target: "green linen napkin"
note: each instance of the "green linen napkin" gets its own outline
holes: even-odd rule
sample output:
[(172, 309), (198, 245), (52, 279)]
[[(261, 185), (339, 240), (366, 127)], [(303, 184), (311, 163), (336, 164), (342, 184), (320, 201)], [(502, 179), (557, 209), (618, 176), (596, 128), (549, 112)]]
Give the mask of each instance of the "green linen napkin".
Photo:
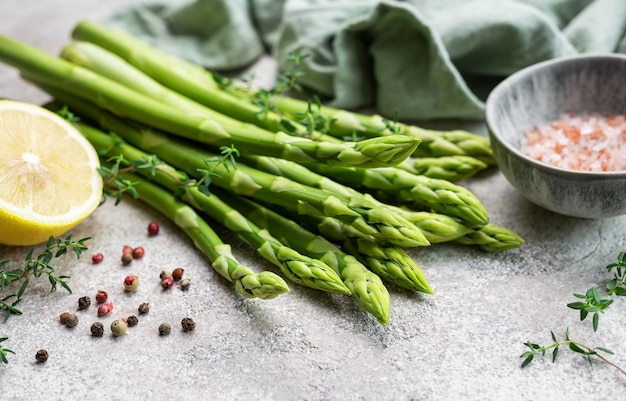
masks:
[(210, 69), (222, 71), (245, 67), (267, 53), (275, 56), (281, 68), (289, 68), (288, 55), (294, 51), (310, 55), (304, 60), (302, 85), (329, 99), (332, 105), (351, 109), (371, 107), (384, 116), (393, 117), (396, 112), (404, 120), (463, 119), (483, 119), (484, 100), (493, 86), (506, 76), (534, 63), (553, 58), (587, 52), (626, 52), (626, 0), (616, 0), (283, 0), (144, 0), (137, 3), (111, 17), (106, 23), (124, 29), (159, 48)]

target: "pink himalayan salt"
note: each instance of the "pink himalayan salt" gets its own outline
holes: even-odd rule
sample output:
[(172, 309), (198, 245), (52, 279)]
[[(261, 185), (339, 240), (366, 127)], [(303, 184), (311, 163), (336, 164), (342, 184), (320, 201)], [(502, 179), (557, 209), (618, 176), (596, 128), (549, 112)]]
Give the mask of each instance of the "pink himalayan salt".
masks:
[(528, 130), (522, 140), (521, 151), (528, 156), (545, 163), (561, 168), (585, 171), (621, 171), (626, 170), (626, 116), (620, 115), (578, 114), (569, 113), (561, 115), (559, 120)]

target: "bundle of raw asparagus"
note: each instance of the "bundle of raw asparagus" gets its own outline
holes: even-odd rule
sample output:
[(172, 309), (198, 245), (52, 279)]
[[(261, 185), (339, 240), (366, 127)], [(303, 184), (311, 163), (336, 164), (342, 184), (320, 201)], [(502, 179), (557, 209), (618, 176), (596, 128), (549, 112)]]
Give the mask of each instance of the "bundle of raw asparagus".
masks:
[[(270, 299), (289, 290), (282, 276), (295, 283), (327, 292), (350, 295), (383, 325), (389, 321), (390, 297), (384, 282), (430, 294), (434, 292), (420, 268), (406, 252), (406, 248), (451, 241), (493, 251), (515, 248), (524, 241), (508, 229), (490, 224), (487, 212), (475, 195), (455, 182), (494, 164), (487, 139), (464, 131), (432, 131), (371, 115), (359, 114), (285, 96), (281, 91), (263, 91), (264, 108), (259, 108), (259, 97), (248, 87), (220, 79), (209, 71), (165, 54), (121, 32), (82, 21), (73, 32), (73, 39), (58, 58), (7, 37), (0, 37), (0, 60), (19, 68), (23, 77), (53, 95), (57, 105), (81, 118), (75, 124), (101, 155), (103, 175), (112, 192), (132, 183), (130, 192), (168, 217), (186, 233), (209, 260), (216, 271), (232, 282), (242, 296)], [(283, 273), (259, 272), (240, 264), (229, 248), (207, 222), (209, 218), (235, 233)]]

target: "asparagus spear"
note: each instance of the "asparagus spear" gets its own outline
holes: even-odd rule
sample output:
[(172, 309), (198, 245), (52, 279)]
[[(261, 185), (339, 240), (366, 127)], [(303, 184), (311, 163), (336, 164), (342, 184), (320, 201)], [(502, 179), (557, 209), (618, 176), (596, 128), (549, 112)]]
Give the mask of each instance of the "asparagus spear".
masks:
[(519, 235), (504, 227), (489, 224), (463, 236), (453, 241), (465, 245), (476, 245), (485, 251), (492, 252), (507, 250), (519, 247), (524, 244), (524, 240)]
[[(163, 85), (132, 65), (122, 58), (90, 42), (74, 41), (66, 45), (61, 52), (62, 58), (121, 84), (159, 101), (177, 108), (184, 112), (196, 115), (202, 115), (215, 120), (230, 131), (247, 132), (250, 136), (260, 132), (260, 135), (266, 135), (266, 131), (257, 125), (233, 118), (195, 101)], [(308, 138), (319, 140), (329, 140), (337, 142), (336, 138), (325, 135), (317, 134)], [(304, 133), (307, 129), (294, 122), (293, 129), (300, 133)], [(184, 76), (184, 80), (195, 75), (192, 73)]]
[[(283, 131), (287, 119), (289, 124), (296, 125), (301, 116), (306, 114), (311, 103), (284, 96), (274, 96), (270, 102), (280, 111), (280, 115), (269, 111), (260, 114), (258, 108), (248, 101), (244, 101), (233, 94), (221, 90), (211, 74), (204, 69), (168, 55), (119, 30), (105, 28), (93, 23), (83, 21), (76, 25), (71, 36), (79, 40), (91, 42), (116, 54), (158, 81), (180, 93), (224, 114), (229, 115), (235, 119), (258, 125), (273, 132)], [(398, 133), (422, 139), (423, 144), (416, 149), (414, 155), (418, 157), (434, 157), (456, 155), (472, 156), (490, 165), (496, 165), (488, 139), (466, 131), (436, 131), (399, 123), (394, 123), (395, 130), (390, 130), (390, 121), (378, 115), (370, 116), (318, 104), (317, 113), (330, 123), (328, 133), (342, 139), (355, 135), (369, 138)], [(242, 90), (238, 97), (249, 97), (248, 90)]]
[(319, 173), (355, 188), (360, 188), (374, 193), (382, 198), (391, 197), (394, 201), (402, 203), (409, 203), (416, 207), (459, 218), (464, 223), (473, 228), (486, 225), (489, 221), (488, 214), (478, 198), (466, 188), (447, 181), (413, 174), (397, 168), (379, 168), (369, 169), (333, 166), (327, 166), (317, 163), (311, 163), (306, 166)]
[(302, 226), (321, 235), (329, 240), (342, 244), (345, 252), (356, 257), (362, 263), (384, 280), (391, 282), (400, 287), (431, 294), (434, 292), (424, 274), (419, 267), (403, 248), (387, 244), (382, 244), (369, 237), (353, 233), (350, 227), (336, 219), (328, 217), (324, 218), (312, 216), (300, 216), (299, 221)]
[[(371, 138), (383, 135), (401, 134), (420, 138), (422, 142), (413, 155), (417, 157), (434, 157), (456, 155), (463, 155), (475, 157), (489, 165), (495, 165), (495, 161), (491, 147), (487, 138), (463, 130), (443, 131), (431, 130), (386, 119), (379, 115), (366, 115), (319, 104), (316, 111), (330, 123), (328, 133), (339, 138), (349, 138), (355, 135), (362, 138)], [(307, 110), (308, 103), (302, 100), (283, 96), (276, 96), (271, 99), (273, 105), (284, 115), (293, 119)]]
[[(257, 250), (260, 255), (278, 267), (285, 276), (296, 283), (324, 291), (349, 295), (350, 292), (336, 272), (324, 263), (300, 254), (294, 250), (285, 246), (267, 232), (262, 230), (216, 196), (203, 193), (196, 187), (187, 187), (180, 198), (193, 207), (204, 212), (230, 230), (237, 233), (239, 237)], [(84, 136), (92, 143), (103, 159), (120, 155), (131, 164), (135, 161), (142, 162), (149, 160), (150, 155), (126, 143), (116, 141), (115, 138), (87, 124), (78, 122), (76, 125)], [(154, 171), (140, 170), (141, 174), (148, 175), (150, 179), (175, 193), (186, 179), (186, 175), (161, 162)]]
[(136, 187), (139, 199), (164, 215), (184, 231), (194, 243), (197, 248), (207, 256), (216, 272), (235, 284), (236, 291), (245, 297), (250, 298), (272, 299), (281, 294), (288, 292), (288, 286), (281, 277), (271, 272), (266, 271), (258, 273), (238, 262), (232, 254), (230, 245), (224, 243), (210, 226), (190, 207), (177, 199), (167, 191), (138, 176), (125, 173), (124, 178), (140, 183)]
[(150, 127), (122, 120), (58, 89), (53, 89), (39, 84), (62, 103), (67, 105), (79, 114), (99, 122), (100, 126), (117, 134), (144, 151), (155, 154), (177, 168), (198, 178), (202, 171), (212, 171), (211, 179), (214, 184), (236, 193), (252, 197), (296, 211), (300, 214), (317, 214), (336, 217), (363, 231), (380, 239), (402, 246), (423, 244), (424, 235), (399, 214), (393, 215), (380, 210), (375, 203), (368, 205), (361, 202), (353, 202), (350, 197), (333, 196), (323, 190), (301, 185), (285, 178), (262, 172), (239, 163), (237, 170), (229, 169), (212, 159), (219, 158), (215, 154), (198, 148), (194, 143), (182, 141)]
[(458, 155), (452, 156), (428, 157), (409, 158), (397, 165), (397, 167), (417, 175), (423, 175), (431, 178), (442, 179), (452, 182), (456, 182), (473, 176), (480, 171), (489, 167), (486, 163), (474, 157)]
[(382, 246), (366, 238), (356, 238), (352, 237), (345, 240), (343, 245), (347, 252), (356, 256), (360, 261), (383, 279), (388, 281), (400, 287), (429, 294), (434, 293), (424, 273), (415, 262), (402, 248), (393, 246)]
[[(355, 204), (361, 204), (371, 208), (375, 207), (379, 212), (391, 215), (399, 215), (404, 217), (406, 212), (395, 207), (378, 201), (367, 194), (363, 194), (348, 186), (343, 185), (324, 176), (316, 173), (299, 164), (282, 159), (266, 157), (250, 156), (243, 158), (248, 164), (266, 172), (288, 178), (305, 185), (317, 188), (322, 189), (332, 194), (349, 198)], [(429, 245), (430, 243), (420, 230), (410, 223), (408, 217), (402, 224), (406, 227), (410, 227), (412, 232), (417, 230), (422, 236), (420, 245), (425, 246)], [(359, 237), (363, 237), (366, 231), (358, 232), (351, 226), (345, 226), (348, 228), (345, 232), (346, 236), (353, 234)], [(396, 243), (401, 246), (415, 246), (411, 242), (404, 245)]]
[(318, 142), (285, 134), (265, 131), (263, 135), (258, 130), (252, 135), (244, 131), (230, 131), (216, 120), (202, 115), (186, 114), (167, 106), (159, 101), (128, 88), (123, 85), (60, 58), (55, 57), (28, 45), (4, 36), (0, 36), (0, 60), (17, 67), (28, 79), (67, 91), (80, 98), (95, 102), (101, 107), (114, 113), (167, 131), (182, 137), (189, 138), (215, 147), (235, 145), (241, 151), (285, 158), (303, 162), (317, 160), (335, 164), (371, 166), (391, 164), (396, 164), (408, 157), (419, 144), (419, 140), (400, 135), (389, 137), (384, 141), (374, 140), (346, 143)]
[(390, 296), (379, 276), (369, 270), (353, 256), (346, 253), (324, 238), (309, 231), (293, 221), (262, 206), (258, 203), (240, 196), (220, 192), (220, 196), (256, 224), (266, 229), (283, 243), (297, 250), (302, 253), (321, 260), (336, 269), (358, 303), (382, 324), (387, 324), (389, 320), (390, 306)]
[(284, 130), (284, 125), (280, 116), (274, 113), (265, 113), (260, 116), (258, 107), (242, 100), (220, 89), (210, 73), (199, 66), (194, 65), (162, 52), (155, 48), (118, 29), (111, 29), (86, 21), (81, 21), (75, 27), (72, 33), (73, 38), (82, 41), (87, 41), (115, 54), (156, 80), (177, 92), (221, 113), (226, 114), (238, 120), (257, 125), (273, 132), (278, 132)]

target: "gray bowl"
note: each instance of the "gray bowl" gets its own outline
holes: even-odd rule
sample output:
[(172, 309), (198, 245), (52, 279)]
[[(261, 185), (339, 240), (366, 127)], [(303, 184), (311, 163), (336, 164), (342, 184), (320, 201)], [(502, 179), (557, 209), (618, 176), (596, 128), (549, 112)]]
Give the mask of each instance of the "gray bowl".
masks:
[(486, 123), (496, 162), (507, 180), (530, 201), (551, 211), (565, 215), (584, 218), (603, 218), (626, 214), (626, 171), (608, 172), (587, 172), (570, 170), (556, 167), (535, 160), (521, 153), (520, 144), (525, 132), (529, 129), (558, 119), (564, 113), (570, 112), (575, 113), (626, 114), (626, 56), (609, 54), (559, 58), (533, 65), (506, 78), (490, 94), (486, 103)]

